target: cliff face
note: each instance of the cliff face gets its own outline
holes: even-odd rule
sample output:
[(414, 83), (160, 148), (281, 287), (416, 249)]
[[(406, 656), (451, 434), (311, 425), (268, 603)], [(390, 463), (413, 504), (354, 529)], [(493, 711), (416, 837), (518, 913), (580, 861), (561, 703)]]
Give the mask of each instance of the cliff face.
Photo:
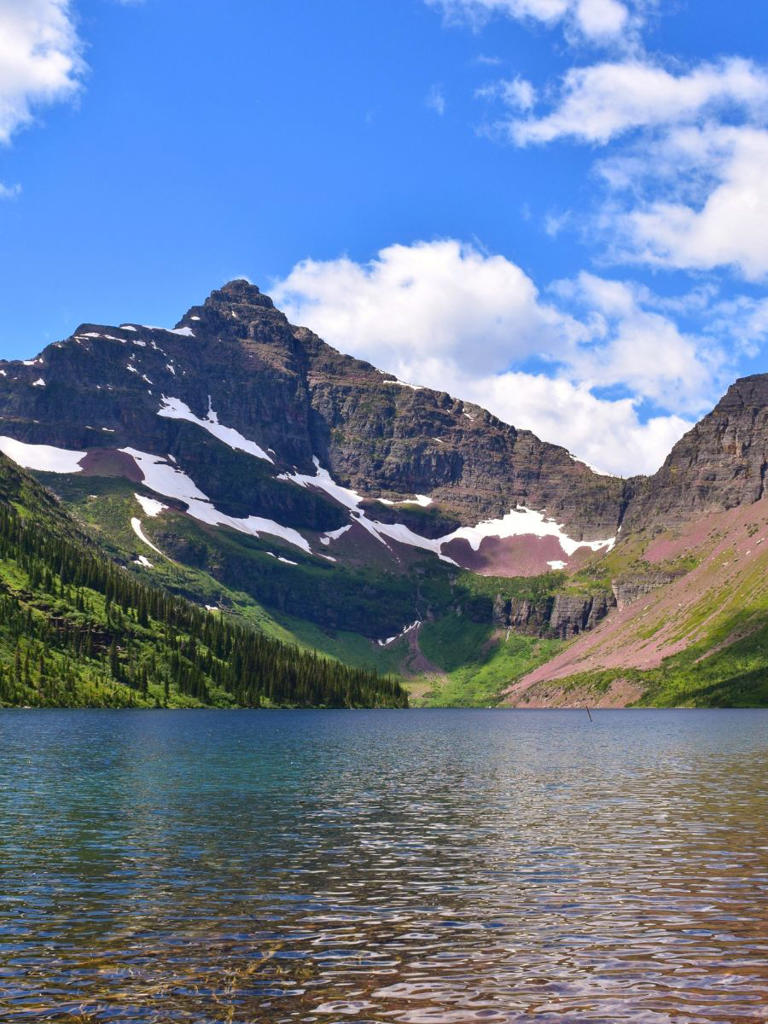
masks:
[(551, 636), (566, 640), (593, 629), (617, 605), (614, 596), (604, 594), (583, 596), (579, 595), (557, 594), (538, 601), (523, 599), (495, 600), (493, 616), (494, 624), (520, 632), (541, 637)]
[(765, 478), (768, 465), (768, 375), (754, 375), (736, 381), (710, 414), (706, 416), (676, 444), (660, 470), (651, 478), (637, 478), (626, 483), (629, 498), (623, 526), (628, 531), (657, 526), (676, 526), (709, 512), (721, 511), (759, 501), (765, 495)]

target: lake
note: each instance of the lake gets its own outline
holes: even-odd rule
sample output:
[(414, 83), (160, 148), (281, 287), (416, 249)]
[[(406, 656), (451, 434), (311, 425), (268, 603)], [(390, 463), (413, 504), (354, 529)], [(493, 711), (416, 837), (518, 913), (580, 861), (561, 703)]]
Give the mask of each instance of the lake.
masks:
[(0, 711), (0, 1019), (4, 1022), (284, 1022), (433, 1024), (751, 1022), (768, 1020), (768, 711), (595, 711), (501, 711), (479, 710), (259, 712), (65, 711)]

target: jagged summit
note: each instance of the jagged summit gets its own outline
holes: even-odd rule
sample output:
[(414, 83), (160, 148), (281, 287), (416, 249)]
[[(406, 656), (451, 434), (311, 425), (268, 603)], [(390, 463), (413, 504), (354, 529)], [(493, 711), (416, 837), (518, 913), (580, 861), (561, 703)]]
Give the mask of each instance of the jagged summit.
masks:
[(205, 306), (215, 306), (225, 304), (233, 304), (243, 306), (255, 306), (267, 308), (274, 308), (274, 304), (271, 298), (260, 291), (258, 287), (246, 279), (240, 278), (228, 282), (219, 289), (213, 291), (205, 302)]
[[(755, 501), (763, 495), (768, 457), (768, 375), (755, 375), (735, 382), (714, 410), (678, 443), (657, 475), (625, 481), (597, 475), (563, 449), (501, 422), (478, 407), (430, 389), (413, 387), (365, 363), (338, 352), (304, 327), (294, 327), (257, 286), (242, 278), (229, 281), (187, 312), (171, 331), (128, 323), (115, 328), (83, 323), (69, 340), (48, 346), (37, 359), (2, 364), (0, 379), (0, 434), (22, 442), (78, 450), (131, 447), (185, 458), (191, 466), (206, 456), (206, 472), (220, 473), (210, 455), (191, 442), (189, 433), (167, 409), (187, 409), (197, 423), (213, 415), (268, 454), (277, 471), (314, 474), (316, 459), (340, 483), (367, 497), (398, 501), (413, 495), (429, 496), (441, 513), (418, 514), (419, 528), (428, 534), (504, 516), (517, 506), (535, 509), (564, 523), (576, 537), (592, 541), (654, 524), (683, 521), (693, 511)], [(414, 523), (414, 510), (404, 507), (385, 515)], [(246, 505), (255, 487), (245, 480)], [(259, 484), (260, 502), (267, 491)]]
[[(405, 382), (332, 348), (307, 328), (294, 326), (258, 287), (238, 278), (215, 290), (170, 329), (126, 323), (113, 327), (83, 323), (72, 337), (48, 346), (36, 359), (0, 363), (0, 452), (37, 473), (85, 518), (111, 524), (118, 549), (129, 551), (143, 571), (156, 572), (159, 557), (206, 572), (265, 604), (321, 625), (377, 638), (396, 635), (406, 624), (465, 607), (453, 591), (464, 586), (459, 569), (488, 576), (540, 576), (551, 570), (588, 570), (575, 589), (534, 606), (527, 596), (494, 603), (494, 622), (508, 628), (540, 628), (564, 636), (593, 626), (632, 590), (643, 593), (672, 576), (658, 571), (636, 583), (620, 579), (613, 597), (592, 559), (620, 542), (619, 563), (670, 530), (710, 513), (748, 506), (764, 497), (768, 449), (768, 374), (737, 380), (713, 411), (679, 442), (655, 477), (624, 480), (599, 475), (562, 448), (503, 423), (477, 405)], [(490, 615), (489, 597), (480, 595), (477, 614)], [(582, 593), (595, 568), (597, 593)]]
[(187, 327), (194, 330), (196, 323), (211, 332), (233, 337), (246, 338), (253, 335), (255, 331), (249, 329), (254, 322), (259, 322), (265, 315), (287, 324), (284, 315), (276, 309), (271, 298), (260, 291), (257, 286), (244, 279), (235, 279), (210, 293), (202, 305), (192, 306), (176, 325), (176, 329)]
[[(0, 380), (0, 434), (16, 444), (51, 445), (69, 452), (88, 452), (92, 470), (125, 471), (125, 461), (104, 454), (129, 449), (173, 459), (217, 506), (238, 515), (263, 515), (297, 528), (337, 523), (338, 514), (316, 499), (297, 498), (297, 487), (285, 485), (296, 473), (306, 482), (322, 467), (335, 484), (354, 490), (365, 501), (376, 502), (376, 521), (402, 524), (425, 538), (437, 538), (485, 520), (501, 520), (520, 506), (557, 520), (575, 541), (595, 542), (648, 527), (684, 521), (693, 512), (755, 501), (763, 496), (768, 458), (768, 375), (756, 375), (736, 382), (713, 411), (677, 444), (656, 476), (625, 481), (596, 474), (562, 448), (503, 423), (480, 408), (445, 394), (412, 386), (332, 348), (306, 328), (294, 327), (257, 286), (238, 278), (217, 289), (169, 330), (130, 324), (112, 327), (85, 324), (67, 342), (50, 345), (37, 359), (3, 364)], [(461, 562), (484, 571), (522, 573), (567, 563), (558, 548), (523, 565), (519, 550), (483, 542), (479, 555), (468, 541)], [(232, 453), (215, 446), (212, 438), (239, 438)]]

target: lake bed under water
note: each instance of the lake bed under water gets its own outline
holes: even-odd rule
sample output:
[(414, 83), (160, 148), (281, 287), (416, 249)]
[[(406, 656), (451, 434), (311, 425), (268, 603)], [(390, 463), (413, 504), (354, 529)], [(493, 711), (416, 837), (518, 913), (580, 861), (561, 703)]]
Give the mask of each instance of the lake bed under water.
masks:
[(144, 1023), (277, 1022), (444, 1024), (746, 1022), (768, 1021), (768, 711), (596, 711), (518, 711), (224, 712), (0, 711), (0, 1020)]

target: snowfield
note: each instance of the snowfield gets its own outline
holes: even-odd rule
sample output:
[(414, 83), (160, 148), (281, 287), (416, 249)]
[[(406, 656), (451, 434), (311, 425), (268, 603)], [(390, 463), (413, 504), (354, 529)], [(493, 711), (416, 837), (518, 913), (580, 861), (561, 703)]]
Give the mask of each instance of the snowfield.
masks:
[[(476, 553), (486, 539), (501, 540), (520, 537), (555, 538), (567, 559), (580, 549), (609, 552), (615, 544), (615, 537), (591, 541), (575, 540), (566, 533), (564, 526), (539, 511), (519, 506), (498, 519), (489, 519), (472, 526), (461, 527), (449, 534), (436, 538), (423, 537), (401, 523), (381, 523), (370, 517), (362, 508), (364, 497), (354, 490), (338, 484), (321, 464), (319, 458), (314, 457), (315, 474), (283, 473), (276, 478), (302, 487), (320, 490), (349, 510), (350, 524), (322, 535), (319, 541), (325, 546), (339, 539), (356, 523), (387, 548), (394, 542), (432, 553), (446, 563), (459, 564), (442, 550), (456, 540), (465, 540)], [(278, 538), (308, 554), (313, 553), (308, 540), (297, 530), (258, 516), (236, 518), (222, 513), (191, 478), (173, 464), (172, 456), (162, 457), (128, 447), (119, 450), (133, 458), (143, 475), (146, 487), (162, 496), (183, 502), (192, 518), (212, 526), (225, 526), (257, 538), (264, 534)], [(27, 444), (6, 436), (0, 436), (0, 451), (24, 468), (37, 471), (68, 474), (81, 472), (86, 452), (61, 449), (52, 446)], [(242, 451), (273, 463), (273, 459), (259, 446), (232, 428), (221, 425), (211, 406), (205, 419), (198, 418), (181, 400), (163, 397), (159, 415), (194, 422), (235, 450)], [(167, 508), (161, 502), (138, 494), (134, 495), (146, 516), (155, 517)], [(429, 506), (432, 500), (426, 495), (417, 495), (412, 499), (384, 504)], [(142, 533), (140, 519), (132, 519), (131, 524), (138, 537), (154, 550), (160, 552)], [(551, 571), (566, 568), (566, 560), (554, 559), (546, 562)]]
[(208, 413), (204, 419), (198, 418), (184, 402), (179, 399), (162, 396), (158, 415), (167, 418), (188, 421), (196, 424), (234, 450), (239, 450), (273, 464), (275, 462), (266, 451), (254, 442), (244, 437), (240, 432), (233, 428), (225, 426), (219, 422), (217, 413), (212, 409), (210, 395)]
[(68, 474), (82, 472), (80, 462), (86, 455), (86, 451), (72, 451), (47, 445), (37, 445), (24, 443), (7, 436), (0, 436), (0, 451), (18, 465), (28, 470)]
[[(316, 472), (314, 476), (299, 473), (281, 474), (278, 479), (289, 481), (303, 487), (320, 489), (349, 509), (352, 519), (387, 546), (387, 539), (435, 553), (442, 561), (458, 564), (442, 552), (442, 548), (455, 540), (465, 540), (475, 552), (486, 538), (503, 539), (526, 536), (553, 537), (558, 540), (564, 553), (570, 558), (578, 549), (586, 547), (593, 551), (611, 551), (617, 538), (593, 541), (578, 541), (568, 536), (563, 527), (540, 512), (520, 506), (499, 519), (484, 521), (472, 527), (462, 527), (440, 538), (429, 539), (417, 534), (403, 524), (384, 524), (369, 518), (360, 507), (364, 499), (358, 492), (337, 484), (315, 455), (313, 460)], [(384, 500), (384, 505), (417, 503), (424, 508), (432, 502), (427, 496), (419, 495), (411, 501), (395, 503)], [(344, 530), (325, 535), (321, 540), (325, 544), (341, 535)], [(558, 563), (557, 568), (564, 567), (566, 563)]]
[(312, 554), (309, 543), (298, 531), (267, 519), (255, 516), (240, 519), (221, 513), (186, 474), (161, 457), (131, 448), (122, 448), (122, 452), (131, 456), (139, 467), (144, 477), (144, 483), (150, 490), (169, 498), (174, 498), (186, 503), (189, 516), (201, 522), (216, 526), (222, 525), (256, 537), (266, 534), (281, 539), (307, 553)]

